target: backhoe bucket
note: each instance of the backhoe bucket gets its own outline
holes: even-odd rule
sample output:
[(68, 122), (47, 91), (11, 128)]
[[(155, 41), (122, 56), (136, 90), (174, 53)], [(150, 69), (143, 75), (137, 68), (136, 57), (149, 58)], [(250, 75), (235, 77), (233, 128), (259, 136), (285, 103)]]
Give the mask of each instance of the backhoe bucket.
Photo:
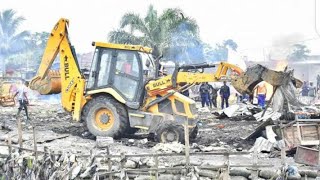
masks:
[(35, 77), (30, 83), (30, 88), (39, 92), (40, 94), (45, 95), (53, 94), (57, 94), (61, 92), (61, 77), (59, 71), (53, 70), (49, 70), (48, 75), (42, 81), (40, 77)]
[(302, 82), (296, 78), (292, 77), (292, 71), (284, 72), (277, 71), (271, 70), (259, 64), (249, 68), (243, 73), (239, 76), (232, 79), (231, 82), (235, 89), (240, 93), (245, 93), (252, 94), (254, 89), (256, 85), (262, 81), (264, 81), (272, 85), (273, 86), (279, 86), (283, 84), (287, 84), (290, 79), (297, 88), (302, 86)]

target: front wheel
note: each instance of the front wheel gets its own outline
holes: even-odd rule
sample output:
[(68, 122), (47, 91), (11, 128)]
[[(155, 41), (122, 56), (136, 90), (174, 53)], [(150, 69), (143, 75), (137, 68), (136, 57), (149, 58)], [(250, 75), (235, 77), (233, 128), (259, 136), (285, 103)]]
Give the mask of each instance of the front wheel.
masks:
[(126, 108), (120, 103), (111, 97), (103, 96), (98, 96), (89, 101), (86, 108), (87, 114), (85, 119), (87, 127), (90, 132), (91, 133), (96, 136), (103, 136), (118, 137), (122, 135), (127, 128), (129, 124), (128, 123), (128, 117)]
[(177, 142), (183, 143), (185, 142), (184, 133), (184, 127), (180, 124), (177, 123), (173, 121), (164, 121), (166, 122), (162, 122), (158, 127), (155, 132), (156, 134), (156, 141), (164, 143)]

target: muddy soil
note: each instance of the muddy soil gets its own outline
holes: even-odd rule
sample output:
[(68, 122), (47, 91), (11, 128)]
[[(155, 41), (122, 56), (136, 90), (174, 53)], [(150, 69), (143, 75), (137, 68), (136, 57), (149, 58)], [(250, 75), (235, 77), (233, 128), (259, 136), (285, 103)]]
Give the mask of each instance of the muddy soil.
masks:
[[(243, 138), (253, 131), (258, 124), (256, 121), (249, 121), (245, 119), (239, 120), (219, 119), (212, 113), (217, 111), (214, 109), (209, 112), (205, 112), (199, 111), (199, 132), (198, 137), (191, 142), (199, 145), (203, 145), (208, 146), (208, 145), (219, 146), (223, 145), (227, 147), (236, 148), (250, 148), (253, 142), (244, 141)], [(56, 133), (63, 134), (68, 134), (84, 138), (94, 139), (94, 137), (88, 133), (87, 129), (83, 123), (73, 121), (70, 114), (64, 111), (60, 106), (60, 104), (52, 104), (44, 102), (34, 102), (29, 108), (31, 120), (23, 127), (27, 129), (29, 125), (35, 126), (38, 131), (43, 131), (50, 130)], [(7, 126), (12, 127), (16, 126), (15, 115), (17, 111), (17, 107), (1, 107), (0, 112), (0, 121)], [(142, 139), (147, 137), (146, 131), (140, 131), (135, 135), (115, 140), (131, 146), (135, 143), (129, 143), (128, 139)], [(151, 147), (157, 143), (150, 142), (145, 147)], [(23, 111), (22, 113), (22, 119), (25, 119)]]

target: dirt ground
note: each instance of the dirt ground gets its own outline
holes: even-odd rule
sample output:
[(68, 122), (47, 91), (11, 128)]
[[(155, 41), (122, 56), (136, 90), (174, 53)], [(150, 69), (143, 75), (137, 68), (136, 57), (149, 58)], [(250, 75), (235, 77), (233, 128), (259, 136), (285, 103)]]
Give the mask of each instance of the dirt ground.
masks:
[[(54, 152), (65, 151), (72, 153), (89, 154), (96, 144), (95, 139), (91, 137), (82, 123), (72, 121), (71, 116), (62, 110), (59, 104), (51, 104), (47, 102), (34, 102), (29, 108), (31, 121), (23, 124), (23, 133), (24, 147), (33, 148), (32, 128), (31, 124), (35, 126), (38, 149), (42, 151), (45, 145)], [(210, 112), (206, 111), (205, 112), (199, 111), (199, 133), (197, 138), (191, 144), (191, 152), (197, 152), (195, 147), (202, 146), (210, 146), (220, 150), (223, 149), (231, 151), (245, 151), (251, 148), (254, 142), (245, 141), (242, 139), (252, 132), (258, 124), (256, 121), (250, 121), (238, 119), (237, 121), (233, 121), (226, 119), (218, 119), (212, 114), (216, 110), (211, 110)], [(138, 135), (131, 137), (116, 139), (114, 144), (110, 148), (111, 153), (119, 154), (120, 153), (130, 154), (147, 153), (153, 153), (152, 147), (158, 143), (149, 140), (147, 143), (138, 143), (147, 136), (139, 131)], [(17, 107), (1, 107), (0, 112), (0, 144), (5, 144), (5, 140), (11, 135), (13, 143), (17, 143), (17, 128), (16, 121), (14, 116), (17, 111)], [(240, 156), (232, 156), (230, 162), (236, 164), (250, 162), (252, 161), (252, 155), (242, 155)], [(270, 162), (270, 164), (276, 164), (281, 165), (280, 158), (268, 158), (269, 154), (261, 154), (259, 161), (260, 163)], [(223, 164), (223, 157), (211, 157), (208, 159), (205, 157), (199, 157), (195, 159), (202, 162), (215, 163), (219, 161)], [(287, 162), (294, 165), (293, 158), (287, 158)], [(6, 151), (7, 148), (1, 147), (0, 151)]]
[[(258, 124), (256, 121), (247, 121), (246, 119), (234, 121), (227, 119), (217, 119), (213, 112), (217, 112), (217, 109), (211, 109), (210, 112), (203, 112), (199, 111), (199, 118), (200, 122), (198, 123), (199, 129), (199, 133), (197, 138), (193, 142), (199, 145), (212, 145), (217, 146), (224, 145), (232, 147), (243, 147), (244, 143), (246, 148), (251, 142), (244, 141), (243, 138), (253, 131)], [(38, 101), (29, 106), (29, 113), (31, 118), (30, 122), (28, 122), (23, 126), (26, 131), (32, 125), (36, 127), (36, 131), (51, 131), (58, 134), (67, 134), (80, 137), (79, 138), (94, 140), (94, 137), (90, 135), (83, 123), (73, 121), (70, 114), (64, 111), (60, 106), (60, 104), (52, 104)], [(17, 111), (17, 107), (1, 107), (0, 112), (1, 115), (0, 120), (4, 125), (15, 130), (16, 124), (16, 120), (14, 116)], [(147, 135), (142, 132), (138, 132), (137, 135), (115, 140), (119, 142), (125, 142), (131, 138), (138, 139), (145, 138)], [(24, 112), (20, 113), (24, 115)], [(25, 119), (25, 116), (22, 117)]]

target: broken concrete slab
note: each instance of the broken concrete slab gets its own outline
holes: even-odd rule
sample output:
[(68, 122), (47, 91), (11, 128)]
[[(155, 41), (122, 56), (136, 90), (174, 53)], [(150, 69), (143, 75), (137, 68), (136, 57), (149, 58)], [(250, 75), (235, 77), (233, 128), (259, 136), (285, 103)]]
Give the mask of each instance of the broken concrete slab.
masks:
[(271, 148), (272, 149), (274, 145), (275, 144), (262, 137), (258, 137), (260, 138), (257, 138), (253, 146), (250, 150), (250, 152), (255, 152), (253, 151), (262, 152), (271, 152)]
[(125, 163), (124, 166), (125, 168), (129, 168), (133, 169), (136, 168), (137, 164), (137, 163), (133, 161), (128, 159)]
[(279, 171), (275, 169), (264, 169), (259, 172), (259, 177), (266, 178), (264, 179), (269, 179), (273, 178), (276, 179), (279, 175), (280, 177), (280, 171)]
[(96, 146), (100, 148), (103, 148), (108, 146), (113, 143), (114, 143), (114, 141), (112, 137), (108, 137), (98, 136), (96, 138)]
[(241, 176), (230, 176), (230, 180), (248, 180), (248, 178)]
[(206, 152), (219, 151), (227, 151), (227, 148), (222, 147), (208, 146), (199, 145), (198, 147), (202, 152)]
[(243, 168), (230, 168), (230, 176), (240, 176), (244, 177), (249, 178), (250, 174), (251, 176), (251, 171), (247, 170), (249, 169)]
[(214, 179), (218, 178), (220, 174), (218, 171), (209, 170), (201, 169), (200, 169), (196, 167), (195, 170), (200, 176), (208, 177)]
[(306, 177), (315, 178), (317, 177), (317, 170), (313, 170), (303, 169), (304, 170), (299, 169), (299, 173), (302, 177)]
[(171, 153), (173, 152), (180, 153), (184, 151), (184, 145), (180, 143), (176, 142), (171, 142), (173, 143), (159, 143), (151, 149), (155, 150), (153, 151), (158, 151), (166, 153)]

